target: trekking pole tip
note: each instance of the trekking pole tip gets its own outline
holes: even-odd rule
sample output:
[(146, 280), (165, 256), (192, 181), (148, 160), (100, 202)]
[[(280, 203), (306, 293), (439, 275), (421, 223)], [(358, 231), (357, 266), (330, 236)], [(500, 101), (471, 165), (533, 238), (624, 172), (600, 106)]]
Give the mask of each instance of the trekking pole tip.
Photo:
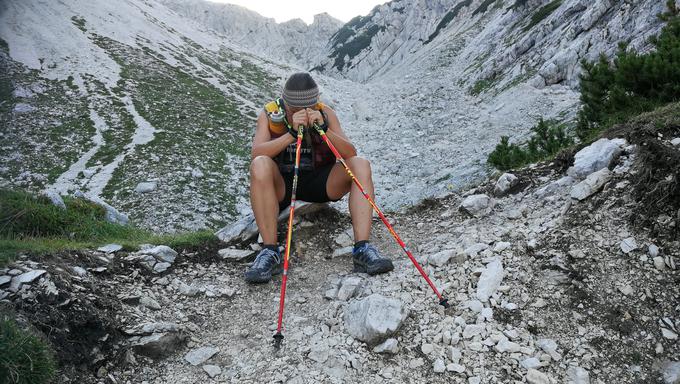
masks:
[(277, 332), (277, 333), (273, 335), (274, 341), (274, 346), (276, 350), (280, 349), (281, 344), (284, 337), (280, 332)]
[(441, 298), (439, 302), (439, 304), (443, 306), (445, 308), (449, 308), (450, 306), (447, 299), (445, 298)]

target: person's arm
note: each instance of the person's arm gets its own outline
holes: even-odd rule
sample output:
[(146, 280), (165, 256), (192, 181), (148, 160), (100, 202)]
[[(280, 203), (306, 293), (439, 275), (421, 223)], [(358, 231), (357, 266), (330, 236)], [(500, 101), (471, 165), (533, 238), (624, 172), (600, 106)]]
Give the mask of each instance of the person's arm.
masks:
[(254, 159), (255, 157), (264, 155), (273, 158), (283, 151), (287, 146), (295, 141), (292, 135), (288, 134), (287, 133), (277, 138), (272, 140), (270, 132), (268, 119), (265, 112), (263, 110), (258, 117), (256, 132), (253, 141), (251, 153), (251, 158)]
[[(338, 151), (343, 158), (347, 159), (356, 156), (357, 152), (355, 147), (347, 137), (342, 129), (338, 118), (333, 109), (327, 106), (324, 106), (324, 112), (327, 118), (328, 118), (326, 134), (328, 138)], [(320, 113), (319, 112), (319, 117), (323, 118)]]

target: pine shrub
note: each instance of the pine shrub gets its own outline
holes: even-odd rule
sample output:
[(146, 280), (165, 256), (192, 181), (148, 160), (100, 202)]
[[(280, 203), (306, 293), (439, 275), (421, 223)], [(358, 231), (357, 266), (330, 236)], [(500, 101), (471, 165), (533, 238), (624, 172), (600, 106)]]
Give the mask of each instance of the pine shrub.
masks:
[(554, 156), (562, 149), (573, 144), (573, 139), (566, 132), (565, 126), (556, 123), (552, 121), (546, 121), (541, 118), (537, 125), (532, 128), (533, 135), (525, 145), (523, 146), (509, 142), (509, 137), (503, 136), (500, 143), (496, 147), (489, 155), (487, 162), (492, 165), (501, 170), (508, 170), (513, 169)]
[(593, 63), (582, 62), (584, 72), (580, 78), (582, 107), (578, 114), (577, 134), (582, 141), (586, 141), (601, 131), (615, 124), (624, 122), (628, 118), (680, 99), (680, 18), (673, 0), (668, 2), (668, 12), (658, 16), (668, 22), (657, 37), (650, 38), (655, 50), (646, 54), (641, 54), (628, 50), (627, 44), (621, 44), (617, 53), (612, 62), (608, 61), (603, 55)]

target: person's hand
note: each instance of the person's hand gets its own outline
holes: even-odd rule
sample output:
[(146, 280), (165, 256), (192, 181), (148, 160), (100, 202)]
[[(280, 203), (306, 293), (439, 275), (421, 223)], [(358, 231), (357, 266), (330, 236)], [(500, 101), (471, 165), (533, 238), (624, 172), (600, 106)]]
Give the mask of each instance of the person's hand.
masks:
[(297, 131), (298, 127), (302, 125), (302, 126), (307, 127), (309, 123), (308, 115), (307, 114), (306, 110), (303, 109), (293, 114), (292, 121), (293, 119), (293, 129)]
[(324, 122), (323, 114), (318, 110), (316, 110), (309, 108), (306, 109), (307, 113), (309, 122), (312, 124), (316, 123), (323, 132), (325, 133), (327, 129), (327, 125), (325, 121)]

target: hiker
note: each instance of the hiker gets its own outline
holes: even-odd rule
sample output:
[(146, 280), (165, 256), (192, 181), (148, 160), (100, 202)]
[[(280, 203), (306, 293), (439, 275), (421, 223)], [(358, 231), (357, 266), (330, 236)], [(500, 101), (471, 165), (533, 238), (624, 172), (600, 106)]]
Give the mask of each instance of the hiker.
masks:
[(312, 126), (316, 122), (331, 141), (370, 196), (374, 199), (374, 191), (369, 161), (356, 155), (356, 150), (343, 131), (334, 110), (319, 101), (319, 88), (309, 73), (295, 73), (286, 81), (281, 97), (267, 104), (258, 117), (252, 149), (250, 196), (252, 209), (263, 241), (263, 248), (245, 274), (245, 280), (250, 283), (263, 283), (271, 280), (272, 275), (280, 273), (282, 269), (282, 257), (279, 251), (277, 239), (277, 219), (281, 211), (290, 205), (291, 200), (297, 136), (297, 127), (304, 126), (304, 130), (297, 188), (297, 199), (317, 203), (337, 201), (349, 192), (349, 205), (355, 242), (352, 254), (355, 272), (363, 272), (373, 275), (391, 271), (393, 267), (391, 260), (382, 256), (369, 241), (372, 222), (372, 207), (330, 150)]

